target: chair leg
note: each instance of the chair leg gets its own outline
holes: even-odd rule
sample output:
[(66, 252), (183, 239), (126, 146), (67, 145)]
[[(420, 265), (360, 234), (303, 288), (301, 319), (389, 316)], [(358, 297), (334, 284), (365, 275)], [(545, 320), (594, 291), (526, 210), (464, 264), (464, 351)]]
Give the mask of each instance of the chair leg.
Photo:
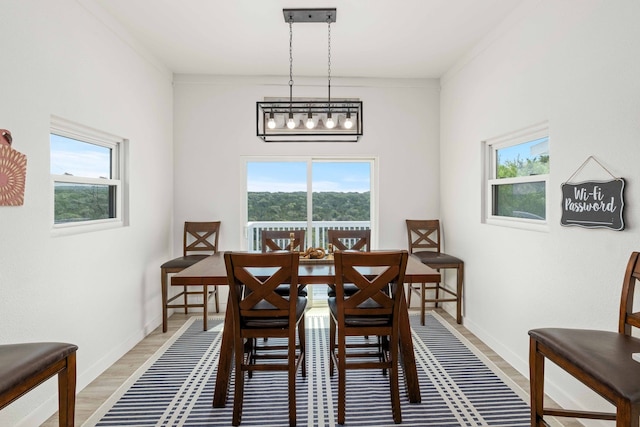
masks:
[(410, 309), (411, 303), (411, 297), (413, 292), (412, 283), (408, 283), (407, 294), (407, 305)]
[(165, 269), (161, 269), (161, 281), (162, 303), (162, 307), (163, 329), (163, 333), (167, 332), (168, 324), (168, 318), (167, 320), (168, 312), (167, 304), (168, 296), (168, 274)]
[(420, 299), (421, 297), (421, 304), (420, 308), (421, 312), (420, 311), (421, 319), (421, 325), (424, 326), (425, 324), (425, 319), (426, 291), (426, 287), (425, 283), (422, 283), (421, 286)]
[(533, 427), (546, 427), (546, 424), (543, 419), (543, 415), (544, 411), (543, 407), (544, 403), (544, 357), (538, 350), (538, 344), (536, 340), (532, 338), (530, 340), (530, 352), (529, 356), (530, 376), (531, 421), (530, 424)]
[(389, 370), (390, 389), (392, 412), (394, 423), (398, 424), (402, 422), (399, 392), (398, 369), (399, 345), (399, 341), (397, 331), (396, 334), (391, 337), (390, 357), (392, 364), (391, 368)]
[(306, 377), (306, 334), (305, 319), (303, 315), (298, 325), (298, 338), (300, 346), (300, 353), (302, 368), (301, 366), (302, 373), (302, 377)]
[(208, 285), (203, 285), (203, 330), (206, 331), (208, 330), (208, 295), (209, 297), (208, 290)]
[(66, 368), (58, 373), (58, 389), (59, 411), (59, 425), (63, 427), (73, 427), (75, 422), (76, 379), (76, 353), (74, 352), (66, 356)]
[(345, 424), (346, 412), (346, 338), (341, 332), (338, 335), (338, 386), (338, 424)]
[(188, 301), (187, 286), (183, 286), (184, 298), (184, 314), (188, 314)]
[(458, 324), (462, 324), (462, 308), (463, 286), (464, 269), (464, 265), (465, 264), (461, 263), (458, 268), (456, 273), (457, 277), (457, 286), (456, 293), (457, 297), (456, 318)]
[(333, 377), (334, 371), (335, 365), (334, 367), (334, 362), (333, 355), (335, 354), (336, 340), (336, 327), (335, 322), (332, 316), (329, 316), (330, 325), (329, 338), (330, 353), (329, 362), (329, 369), (330, 377)]
[[(243, 401), (244, 385), (244, 373), (243, 366), (244, 352), (243, 345), (241, 344), (235, 346), (235, 384), (232, 423), (233, 426), (237, 426), (241, 423)], [(244, 341), (241, 337), (239, 341)]]
[(640, 407), (633, 407), (629, 401), (625, 401), (617, 403), (616, 412), (616, 427), (639, 427)]
[(296, 360), (295, 331), (289, 333), (288, 354), (288, 389), (289, 411), (289, 421), (290, 427), (294, 427), (296, 424), (296, 392), (295, 388), (297, 367)]
[(216, 284), (216, 286), (214, 286), (215, 292), (214, 296), (215, 300), (215, 307), (216, 313), (219, 313), (219, 288)]

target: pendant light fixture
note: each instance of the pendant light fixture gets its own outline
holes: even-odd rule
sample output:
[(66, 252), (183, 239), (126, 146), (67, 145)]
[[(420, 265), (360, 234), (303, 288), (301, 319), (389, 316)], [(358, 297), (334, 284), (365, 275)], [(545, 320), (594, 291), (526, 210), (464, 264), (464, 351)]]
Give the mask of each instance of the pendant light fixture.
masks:
[[(322, 9), (283, 9), (284, 18), (289, 27), (289, 99), (265, 97), (264, 100), (256, 103), (257, 125), (257, 136), (267, 142), (356, 142), (363, 133), (362, 108), (362, 100), (349, 98), (331, 98), (331, 23), (336, 22), (336, 8), (326, 8)], [(328, 50), (327, 99), (317, 98), (293, 98), (293, 23), (326, 23), (328, 28)]]

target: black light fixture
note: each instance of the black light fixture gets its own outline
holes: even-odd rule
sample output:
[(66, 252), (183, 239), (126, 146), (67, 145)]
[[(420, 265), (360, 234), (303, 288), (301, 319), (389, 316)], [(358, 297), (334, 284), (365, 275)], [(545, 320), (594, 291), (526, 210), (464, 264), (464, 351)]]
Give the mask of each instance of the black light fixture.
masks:
[[(289, 25), (289, 98), (267, 98), (256, 103), (257, 125), (257, 136), (267, 142), (357, 142), (363, 132), (362, 110), (363, 104), (359, 99), (331, 98), (331, 23), (336, 21), (336, 8), (324, 8), (322, 9), (283, 9), (284, 19)], [(327, 99), (317, 98), (293, 98), (293, 23), (328, 23), (328, 94)]]

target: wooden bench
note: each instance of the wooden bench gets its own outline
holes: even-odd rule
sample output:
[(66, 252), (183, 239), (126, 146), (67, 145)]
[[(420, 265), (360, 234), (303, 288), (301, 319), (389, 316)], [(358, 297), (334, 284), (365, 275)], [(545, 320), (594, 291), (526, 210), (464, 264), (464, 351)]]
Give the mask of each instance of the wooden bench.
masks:
[(65, 427), (74, 426), (76, 377), (76, 354), (77, 346), (65, 343), (43, 342), (31, 343), (9, 344), (0, 345), (0, 410), (56, 374), (58, 375), (59, 425)]

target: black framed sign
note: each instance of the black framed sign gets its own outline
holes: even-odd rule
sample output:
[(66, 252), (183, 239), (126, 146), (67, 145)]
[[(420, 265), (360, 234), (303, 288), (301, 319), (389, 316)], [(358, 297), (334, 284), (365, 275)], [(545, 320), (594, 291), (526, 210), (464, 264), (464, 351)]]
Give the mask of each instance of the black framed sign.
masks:
[(589, 228), (607, 228), (619, 231), (624, 229), (623, 213), (624, 203), (624, 191), (625, 183), (623, 178), (618, 178), (608, 181), (587, 181), (579, 183), (562, 183), (562, 210), (561, 225), (566, 226), (577, 226)]

